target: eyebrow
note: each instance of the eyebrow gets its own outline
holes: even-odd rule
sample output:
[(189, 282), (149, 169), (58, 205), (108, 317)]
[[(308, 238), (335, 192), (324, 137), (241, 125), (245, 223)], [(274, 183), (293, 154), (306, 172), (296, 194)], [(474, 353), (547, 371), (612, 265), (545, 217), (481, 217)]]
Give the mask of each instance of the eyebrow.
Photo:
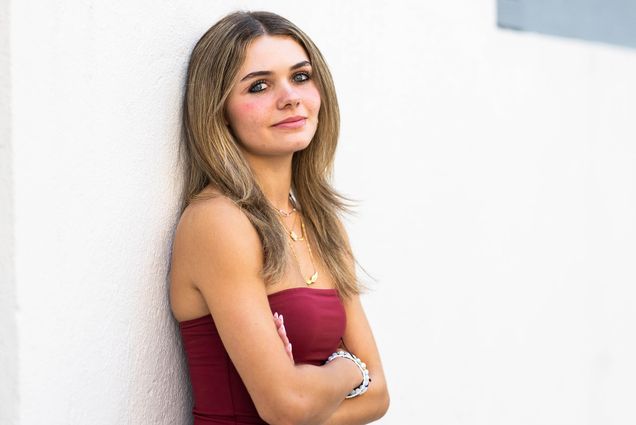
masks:
[[(263, 76), (272, 75), (272, 71), (257, 71), (247, 74), (239, 81), (242, 82), (250, 78), (258, 76)], [(305, 60), (298, 63), (290, 67), (290, 70), (294, 70), (298, 68), (302, 67), (306, 65), (310, 65), (311, 66), (310, 62)]]

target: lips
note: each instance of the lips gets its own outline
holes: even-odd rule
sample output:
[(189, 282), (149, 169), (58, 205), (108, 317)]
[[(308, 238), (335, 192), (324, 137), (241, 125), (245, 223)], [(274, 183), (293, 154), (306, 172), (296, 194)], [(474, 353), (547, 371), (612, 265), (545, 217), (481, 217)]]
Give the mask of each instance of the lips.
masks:
[(273, 127), (282, 128), (297, 128), (302, 127), (305, 123), (307, 118), (302, 116), (294, 116), (287, 118), (273, 125)]

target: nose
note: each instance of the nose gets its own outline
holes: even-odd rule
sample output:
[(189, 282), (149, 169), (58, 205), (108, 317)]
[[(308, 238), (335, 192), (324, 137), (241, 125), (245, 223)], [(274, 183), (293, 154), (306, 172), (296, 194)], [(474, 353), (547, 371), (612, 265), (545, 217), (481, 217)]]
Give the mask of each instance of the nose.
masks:
[(281, 87), (281, 91), (277, 102), (277, 106), (280, 110), (288, 107), (295, 108), (299, 106), (301, 102), (301, 98), (299, 94), (293, 86), (289, 84), (285, 84)]

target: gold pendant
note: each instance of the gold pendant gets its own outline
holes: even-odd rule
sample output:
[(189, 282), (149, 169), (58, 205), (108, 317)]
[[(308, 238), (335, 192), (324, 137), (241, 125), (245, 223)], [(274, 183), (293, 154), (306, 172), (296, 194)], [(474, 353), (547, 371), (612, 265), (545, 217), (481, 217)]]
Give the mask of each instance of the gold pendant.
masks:
[(299, 237), (293, 230), (289, 232), (292, 239), (294, 241), (304, 240), (304, 238)]
[(306, 284), (309, 285), (310, 285), (316, 282), (318, 277), (318, 273), (317, 271), (308, 279), (306, 279)]

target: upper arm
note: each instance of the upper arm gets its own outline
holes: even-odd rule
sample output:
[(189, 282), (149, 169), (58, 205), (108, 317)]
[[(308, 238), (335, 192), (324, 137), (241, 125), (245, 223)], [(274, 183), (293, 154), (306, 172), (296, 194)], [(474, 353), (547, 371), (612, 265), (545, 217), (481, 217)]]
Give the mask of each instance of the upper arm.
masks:
[[(388, 409), (389, 399), (388, 389), (378, 348), (370, 325), (361, 302), (359, 295), (355, 295), (343, 301), (347, 319), (343, 340), (346, 350), (354, 354), (366, 363), (371, 381), (369, 391), (373, 391), (382, 396), (385, 400), (385, 405), (384, 410)], [(346, 244), (351, 253), (351, 248), (346, 230), (340, 221), (339, 226)], [(350, 263), (350, 267), (355, 267), (353, 258), (349, 258)]]
[(215, 198), (193, 208), (182, 218), (182, 240), (188, 251), (187, 258), (190, 279), (204, 297), (225, 348), (263, 420), (286, 407), (282, 403), (291, 403), (290, 397), (282, 397), (293, 375), (293, 366), (289, 360), (277, 332), (268, 301), (264, 282), (261, 274), (263, 258), (261, 243), (256, 231), (243, 212), (227, 198)]
[(359, 295), (355, 295), (343, 302), (346, 311), (347, 323), (343, 338), (344, 345), (346, 350), (354, 354), (366, 363), (371, 381), (368, 393), (372, 392), (382, 397), (384, 405), (382, 415), (388, 407), (389, 401), (388, 389), (380, 356), (371, 328), (361, 303)]

